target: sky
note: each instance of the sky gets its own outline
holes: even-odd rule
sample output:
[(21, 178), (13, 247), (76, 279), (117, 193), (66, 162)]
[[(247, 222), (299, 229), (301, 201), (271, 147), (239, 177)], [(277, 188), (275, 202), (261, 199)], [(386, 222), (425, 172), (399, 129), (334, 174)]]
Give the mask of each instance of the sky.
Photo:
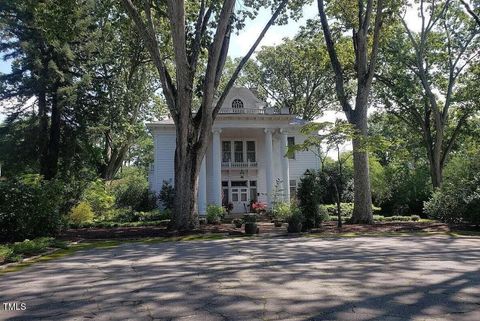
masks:
[[(265, 25), (271, 17), (271, 10), (263, 9), (253, 21), (247, 21), (246, 26), (238, 35), (234, 34), (231, 40), (229, 53), (231, 57), (235, 58), (244, 56), (250, 48)], [(272, 26), (268, 31), (264, 38), (256, 49), (259, 50), (263, 46), (268, 46), (277, 45), (282, 42), (282, 39), (286, 37), (291, 38), (298, 32), (301, 26), (305, 24), (307, 20), (313, 18), (317, 15), (318, 11), (314, 1), (311, 5), (305, 6), (303, 9), (303, 17), (298, 21), (291, 20), (287, 25), (279, 26)], [(418, 19), (415, 12), (412, 9), (407, 12), (407, 22), (410, 28), (417, 31), (419, 24)], [(0, 59), (0, 73), (6, 73), (10, 72), (10, 62), (4, 61)], [(4, 118), (2, 111), (2, 104), (0, 101), (0, 123)]]

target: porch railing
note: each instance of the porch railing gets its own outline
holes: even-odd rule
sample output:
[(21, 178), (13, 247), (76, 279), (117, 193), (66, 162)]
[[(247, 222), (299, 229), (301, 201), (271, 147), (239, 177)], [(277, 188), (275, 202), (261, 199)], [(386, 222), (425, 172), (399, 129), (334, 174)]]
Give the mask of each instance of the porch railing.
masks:
[(222, 167), (227, 168), (254, 168), (258, 166), (257, 162), (222, 162)]
[(289, 109), (287, 108), (281, 108), (280, 110), (272, 108), (259, 109), (249, 108), (221, 108), (219, 112), (221, 114), (248, 114), (269, 115), (288, 115), (289, 113)]

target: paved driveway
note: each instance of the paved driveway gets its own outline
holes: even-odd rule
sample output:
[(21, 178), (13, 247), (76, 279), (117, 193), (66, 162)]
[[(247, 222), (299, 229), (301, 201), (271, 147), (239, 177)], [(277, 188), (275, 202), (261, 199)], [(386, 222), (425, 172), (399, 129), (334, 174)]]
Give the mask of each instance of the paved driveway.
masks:
[(86, 250), (58, 260), (37, 264), (16, 273), (0, 276), (0, 302), (24, 302), (27, 310), (14, 312), (0, 311), (0, 319), (15, 320), (39, 319), (58, 320), (258, 320), (480, 320), (480, 238), (451, 238), (438, 236), (434, 237), (312, 239), (308, 238), (239, 239), (151, 244), (130, 243), (111, 249)]

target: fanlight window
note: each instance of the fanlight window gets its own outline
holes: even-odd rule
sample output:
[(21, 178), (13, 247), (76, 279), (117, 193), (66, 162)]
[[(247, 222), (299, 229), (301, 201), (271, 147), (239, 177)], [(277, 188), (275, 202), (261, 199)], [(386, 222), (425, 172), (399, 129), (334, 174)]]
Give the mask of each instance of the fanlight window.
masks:
[(244, 104), (243, 104), (242, 100), (238, 99), (234, 99), (232, 103), (232, 108), (235, 109), (239, 109), (244, 108)]

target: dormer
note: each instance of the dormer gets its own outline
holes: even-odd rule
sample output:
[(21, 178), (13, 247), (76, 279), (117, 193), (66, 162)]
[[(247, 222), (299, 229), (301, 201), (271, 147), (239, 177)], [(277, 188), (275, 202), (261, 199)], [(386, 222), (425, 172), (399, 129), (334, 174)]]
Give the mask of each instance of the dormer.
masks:
[(245, 87), (233, 87), (230, 91), (225, 100), (220, 110), (220, 114), (288, 114), (288, 109), (280, 112), (277, 111), (272, 108), (266, 108), (266, 102), (261, 100), (255, 95), (256, 91)]

